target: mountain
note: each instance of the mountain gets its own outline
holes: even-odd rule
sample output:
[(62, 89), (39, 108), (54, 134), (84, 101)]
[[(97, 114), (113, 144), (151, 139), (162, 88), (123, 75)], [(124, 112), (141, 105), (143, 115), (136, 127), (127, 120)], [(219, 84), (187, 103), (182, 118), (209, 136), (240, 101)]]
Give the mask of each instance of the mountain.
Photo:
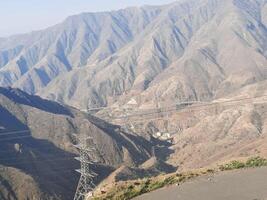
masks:
[(267, 75), (266, 64), (266, 45), (267, 39), (266, 18), (266, 0), (260, 0), (252, 1), (248, 0), (181, 0), (165, 6), (146, 6), (138, 8), (129, 8), (117, 11), (96, 13), (85, 13), (67, 18), (64, 22), (44, 30), (22, 35), (13, 36), (0, 40), (0, 85), (17, 87), (32, 94), (36, 94), (83, 109), (111, 105), (115, 102), (123, 105), (135, 96), (140, 106), (149, 103), (155, 103), (155, 99), (162, 101), (181, 101), (196, 100), (203, 101), (221, 97), (248, 85), (265, 80)]
[[(0, 46), (0, 58), (1, 76), (0, 81), (2, 86), (9, 86), (18, 87), (30, 93), (36, 93), (47, 86), (54, 80), (60, 76), (69, 72), (78, 72), (86, 66), (102, 61), (126, 45), (131, 41), (160, 13), (160, 9), (156, 7), (149, 7), (145, 9), (132, 8), (116, 12), (88, 13), (70, 17), (60, 24), (42, 31), (34, 32), (31, 34), (16, 36), (2, 40)], [(75, 84), (79, 79), (73, 78), (73, 84), (69, 89), (74, 90)]]
[(117, 126), (112, 125), (94, 117), (70, 107), (64, 106), (58, 103), (46, 100), (39, 97), (30, 95), (18, 89), (6, 88), (0, 88), (0, 178), (1, 182), (0, 191), (0, 199), (72, 199), (77, 185), (78, 175), (74, 170), (80, 168), (79, 163), (73, 158), (79, 154), (74, 146), (77, 142), (77, 139), (83, 135), (92, 136), (94, 149), (91, 155), (98, 162), (91, 167), (99, 176), (96, 182), (100, 181), (116, 168), (122, 164), (133, 166), (141, 164), (149, 158), (152, 144), (139, 136), (129, 133)]
[[(267, 121), (266, 111), (267, 79), (267, 0), (180, 0), (171, 4), (160, 6), (149, 6), (129, 8), (111, 12), (87, 13), (69, 17), (62, 23), (44, 30), (0, 39), (0, 85), (4, 87), (15, 87), (21, 90), (2, 88), (1, 113), (3, 132), (30, 129), (31, 135), (35, 138), (47, 141), (70, 156), (78, 154), (73, 146), (75, 135), (92, 134), (98, 149), (94, 154), (106, 167), (117, 168), (111, 179), (125, 175), (137, 176), (141, 170), (135, 166), (149, 166), (155, 171), (170, 164), (181, 169), (205, 167), (236, 158), (245, 158), (258, 155), (267, 157), (266, 127)], [(95, 115), (112, 121), (114, 125), (80, 111), (100, 107), (108, 107)], [(159, 133), (168, 137), (168, 141), (159, 142), (153, 135)], [(175, 110), (167, 113), (161, 112), (161, 108), (170, 107), (175, 104)], [(33, 196), (43, 191), (42, 187), (34, 187)], [(19, 143), (7, 146), (13, 151), (20, 148)], [(136, 115), (135, 113), (154, 112), (154, 114)], [(151, 159), (150, 152), (161, 161)], [(182, 106), (176, 106), (176, 103), (188, 102)], [(25, 171), (23, 167), (10, 166), (20, 170)], [(61, 195), (65, 189), (56, 189)], [(42, 96), (42, 100), (32, 94)], [(120, 121), (113, 120), (116, 116)]]
[[(185, 169), (205, 167), (222, 163), (235, 159), (244, 159), (257, 156), (267, 157), (267, 117), (266, 113), (267, 109), (267, 101), (266, 81), (250, 85), (235, 94), (236, 96), (232, 96), (227, 99), (221, 99), (209, 106), (190, 110), (190, 108), (169, 116), (169, 128), (175, 130), (174, 126), (178, 127), (173, 135), (174, 142), (171, 148), (174, 152), (169, 159), (169, 164), (178, 165)], [(229, 103), (222, 103), (227, 100)]]

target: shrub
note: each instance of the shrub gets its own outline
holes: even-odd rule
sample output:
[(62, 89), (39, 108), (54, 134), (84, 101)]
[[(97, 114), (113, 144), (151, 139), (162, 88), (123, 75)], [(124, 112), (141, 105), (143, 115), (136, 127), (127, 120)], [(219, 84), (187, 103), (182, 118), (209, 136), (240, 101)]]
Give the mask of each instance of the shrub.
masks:
[(238, 169), (244, 168), (246, 167), (245, 163), (239, 161), (233, 160), (235, 161), (231, 161), (230, 163), (223, 165), (222, 165), (218, 168), (223, 171), (225, 170), (229, 170)]
[[(129, 183), (125, 182), (125, 184), (120, 186), (114, 185), (116, 186), (101, 197), (94, 197), (93, 200), (120, 200), (131, 199), (144, 193), (152, 191), (163, 187), (169, 185), (183, 182), (187, 180), (198, 176), (202, 174), (215, 173), (215, 169), (208, 169), (202, 172), (179, 173), (163, 178), (158, 179), (150, 178), (145, 179), (141, 180), (136, 180), (135, 182)], [(220, 171), (239, 169), (244, 168), (256, 167), (267, 166), (267, 159), (262, 158), (258, 157), (254, 157), (249, 159), (245, 162), (234, 160), (227, 164), (219, 166)]]
[(149, 191), (152, 191), (160, 188), (164, 186), (163, 182), (161, 181), (156, 181), (152, 183), (151, 184), (149, 187)]
[(236, 160), (224, 165), (219, 166), (219, 168), (221, 171), (237, 169), (245, 168), (256, 167), (267, 166), (267, 159), (262, 158), (258, 157), (254, 157), (249, 159), (244, 163), (239, 161), (236, 161)]
[(246, 163), (246, 167), (256, 167), (267, 166), (267, 160), (259, 157), (253, 157), (255, 158), (250, 158)]

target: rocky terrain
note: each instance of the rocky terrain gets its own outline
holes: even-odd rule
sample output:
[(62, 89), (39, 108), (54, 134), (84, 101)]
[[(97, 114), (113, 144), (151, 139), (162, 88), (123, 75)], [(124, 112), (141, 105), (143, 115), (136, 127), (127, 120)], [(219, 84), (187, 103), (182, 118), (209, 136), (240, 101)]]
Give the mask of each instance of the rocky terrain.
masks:
[[(129, 128), (134, 130), (142, 135), (154, 135), (151, 137), (156, 137), (158, 132), (163, 136), (167, 133), (169, 138), (162, 138), (170, 141), (168, 162), (181, 168), (195, 168), (208, 166), (235, 158), (245, 158), (255, 155), (266, 157), (267, 153), (267, 138), (266, 125), (267, 119), (266, 112), (267, 100), (265, 82), (262, 82), (245, 87), (234, 94), (208, 103), (197, 103), (183, 108), (171, 107), (166, 112), (144, 111), (142, 115), (130, 115), (126, 121)], [(123, 124), (125, 120), (118, 119), (117, 122)], [(160, 152), (155, 151), (157, 155), (161, 156)]]
[[(160, 6), (133, 7), (111, 12), (87, 13), (69, 17), (58, 25), (28, 34), (18, 35), (0, 39), (0, 87), (0, 104), (0, 150), (0, 163), (6, 171), (0, 176), (5, 182), (1, 195), (13, 199), (14, 195), (25, 194), (28, 188), (18, 191), (14, 185), (20, 184), (12, 174), (17, 174), (32, 183), (31, 197), (44, 195), (48, 198), (60, 198), (74, 192), (73, 184), (77, 182), (77, 175), (65, 174), (73, 172), (58, 171), (59, 166), (69, 166), (72, 170), (79, 165), (72, 160), (58, 160), (58, 157), (71, 158), (78, 154), (73, 146), (79, 136), (84, 134), (92, 136), (97, 150), (92, 154), (101, 164), (97, 169), (107, 172), (108, 180), (124, 180), (137, 177), (141, 174), (149, 175), (171, 169), (185, 170), (191, 168), (205, 167), (233, 159), (242, 159), (257, 155), (267, 157), (267, 48), (267, 0), (179, 0), (171, 4)], [(55, 160), (56, 162), (39, 163), (38, 157)], [(43, 174), (41, 165), (50, 172), (51, 177)], [(6, 132), (29, 130), (29, 132), (16, 132), (9, 135), (2, 135)]]
[(44, 97), (68, 104), (83, 109), (111, 105), (115, 102), (125, 104), (134, 96), (140, 107), (155, 104), (155, 100), (175, 102), (193, 100), (203, 101), (221, 97), (246, 86), (265, 80), (267, 75), (266, 64), (266, 22), (266, 0), (229, 0), (223, 1), (213, 0), (180, 0), (171, 4), (163, 6), (148, 6), (137, 8), (129, 8), (117, 11), (97, 13), (85, 13), (67, 18), (64, 22), (50, 28), (28, 34), (14, 36), (0, 40), (0, 85), (18, 87), (30, 93), (36, 93)]
[(135, 166), (140, 164), (147, 160), (150, 156), (152, 144), (136, 135), (121, 131), (120, 127), (111, 125), (101, 120), (81, 112), (73, 108), (67, 107), (54, 102), (42, 99), (37, 96), (31, 96), (17, 89), (5, 88), (0, 88), (0, 151), (0, 174), (1, 186), (0, 193), (1, 199), (72, 199), (75, 191), (79, 174), (73, 171), (79, 168), (79, 164), (73, 157), (78, 155), (77, 149), (73, 146), (77, 143), (77, 138), (84, 134), (93, 138), (94, 151), (91, 155), (93, 160), (98, 161), (92, 167), (95, 172), (100, 174), (96, 182), (101, 180), (122, 163), (128, 166)]

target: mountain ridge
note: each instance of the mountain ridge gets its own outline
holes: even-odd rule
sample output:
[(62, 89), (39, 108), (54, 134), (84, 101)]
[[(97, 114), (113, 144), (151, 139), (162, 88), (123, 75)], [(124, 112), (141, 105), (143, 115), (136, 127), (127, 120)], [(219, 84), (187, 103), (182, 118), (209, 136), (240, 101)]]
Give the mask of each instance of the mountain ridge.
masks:
[[(18, 89), (6, 88), (0, 88), (0, 161), (0, 180), (4, 182), (0, 189), (0, 196), (4, 199), (24, 199), (28, 198), (53, 199), (72, 199), (77, 185), (78, 175), (74, 170), (80, 168), (79, 163), (73, 158), (79, 154), (75, 146), (78, 139), (84, 135), (92, 137), (94, 149), (91, 154), (92, 159), (98, 161), (92, 165), (92, 170), (99, 174), (95, 182), (99, 182), (111, 173), (114, 169), (122, 164), (126, 164), (130, 166), (138, 165), (146, 160), (150, 158), (150, 154), (152, 143), (117, 126), (109, 124), (95, 117), (91, 116), (76, 109), (30, 95)], [(23, 185), (22, 180), (29, 180), (30, 185)]]
[[(108, 172), (120, 168), (111, 175), (111, 180), (119, 174), (125, 179), (138, 176), (145, 169), (158, 173), (160, 168), (169, 168), (184, 170), (212, 166), (227, 160), (260, 156), (266, 157), (267, 111), (266, 103), (267, 83), (267, 0), (181, 0), (165, 6), (147, 6), (139, 8), (130, 8), (110, 12), (82, 14), (70, 17), (60, 24), (42, 31), (0, 40), (0, 114), (4, 120), (0, 121), (0, 136), (4, 129), (12, 131), (12, 123), (17, 125), (16, 130), (30, 129), (33, 137), (51, 142), (55, 149), (77, 155), (77, 150), (73, 147), (75, 134), (86, 134), (93, 137), (97, 146), (95, 156), (105, 164)], [(101, 119), (121, 118), (116, 125), (108, 123)], [(17, 151), (21, 146), (13, 144), (7, 146), (7, 150)], [(172, 105), (176, 108), (170, 112), (163, 112)], [(96, 117), (87, 113), (97, 107), (95, 113)], [(179, 102), (188, 102), (180, 107)], [(155, 113), (145, 115), (148, 110)], [(34, 187), (37, 194), (39, 187)]]
[[(63, 52), (64, 51), (66, 55), (68, 46), (66, 42), (69, 40), (63, 39), (65, 38), (64, 33), (63, 33), (62, 37), (58, 40), (56, 48), (55, 53), (52, 57), (49, 57), (50, 61), (52, 62), (50, 66), (53, 65), (57, 65), (57, 67), (49, 68), (45, 67), (45, 69), (41, 66), (42, 70), (38, 69), (41, 67), (33, 67), (33, 69), (24, 69), (30, 67), (34, 64), (34, 60), (32, 60), (32, 65), (30, 61), (28, 63), (26, 67), (25, 62), (25, 56), (19, 57), (21, 58), (16, 61), (16, 64), (14, 63), (9, 64), (9, 66), (5, 66), (4, 68), (11, 68), (11, 73), (7, 72), (8, 70), (3, 69), (3, 66), (2, 67), (1, 74), (3, 75), (1, 81), (2, 79), (1, 85), (5, 86), (10, 84), (14, 81), (18, 83), (12, 84), (13, 87), (20, 87), (24, 89), (26, 91), (30, 93), (35, 93), (35, 90), (39, 88), (45, 87), (51, 80), (58, 76), (58, 74), (62, 73), (63, 74), (68, 74), (68, 70), (69, 72), (73, 67), (74, 66), (70, 67), (69, 62), (70, 61), (67, 62), (66, 58)], [(141, 27), (146, 28), (146, 25), (150, 26), (151, 22), (152, 22), (160, 15), (162, 11), (163, 12), (162, 16), (168, 14), (165, 9), (169, 10), (171, 6), (165, 6), (163, 10), (160, 11), (161, 6), (156, 6), (152, 7), (143, 7), (138, 9), (136, 13), (138, 14), (134, 13), (134, 18), (132, 21), (137, 20), (137, 24), (141, 22), (140, 26), (135, 27), (136, 23), (134, 24), (135, 26), (134, 26), (136, 30), (134, 30), (131, 24), (131, 20), (127, 19), (127, 24), (130, 24), (128, 25), (122, 24), (124, 18), (120, 18), (121, 22), (112, 16), (114, 21), (113, 20), (114, 24), (111, 24), (111, 28), (109, 32), (114, 32), (115, 36), (109, 36), (114, 39), (112, 40), (103, 38), (103, 41), (108, 43), (108, 46), (104, 45), (103, 49), (107, 49), (105, 50), (101, 49), (102, 54), (98, 54), (100, 58), (103, 53), (104, 52), (110, 51), (111, 52), (106, 55), (112, 55), (115, 47), (120, 50), (121, 42), (126, 44), (126, 46), (132, 42), (131, 34), (138, 33), (140, 28), (137, 27)], [(77, 23), (70, 23), (72, 24), (72, 28), (73, 30), (69, 32), (68, 38), (75, 37), (71, 35), (74, 34), (77, 38), (77, 34), (76, 32), (80, 29), (76, 29), (75, 25), (80, 24), (76, 22)], [(126, 10), (116, 11), (118, 12), (113, 12), (115, 16), (120, 15), (125, 16), (129, 15), (127, 8)], [(115, 85), (118, 89), (116, 89), (115, 93), (119, 93), (119, 94), (123, 93), (123, 91), (127, 89), (125, 86), (119, 86), (119, 87)], [(127, 85), (128, 89), (132, 84), (136, 75), (132, 74), (129, 78), (128, 87)], [(76, 17), (80, 20), (83, 20), (83, 15), (78, 16), (72, 17), (64, 21), (75, 21)], [(124, 72), (128, 73), (132, 73), (137, 70), (135, 70), (131, 67)], [(181, 10), (183, 9), (178, 2), (169, 5), (177, 5), (176, 7)], [(102, 98), (104, 99), (98, 99), (98, 100), (103, 103), (100, 104), (106, 104), (106, 97)], [(48, 65), (50, 64), (45, 62), (47, 61), (41, 61), (41, 63), (37, 65)], [(88, 41), (93, 42), (92, 45), (95, 42), (94, 38), (92, 35), (92, 39), (88, 38)], [(191, 5), (192, 7), (192, 3), (193, 2), (189, 1), (189, 5), (185, 5), (186, 8), (187, 6), (189, 10)], [(95, 59), (93, 59), (94, 55), (91, 55), (89, 59), (89, 64), (91, 59), (93, 63)], [(20, 72), (22, 74), (22, 78), (17, 81), (16, 80), (19, 75)], [(62, 47), (61, 43), (65, 40), (65, 46), (63, 51)], [(46, 47), (42, 47), (43, 54), (47, 51)], [(155, 43), (156, 47), (154, 48), (157, 48), (159, 52), (161, 47)], [(28, 71), (26, 70), (30, 70), (32, 75), (26, 75), (29, 74), (23, 71)], [(134, 55), (133, 56), (133, 66), (136, 61), (136, 59)], [(94, 35), (94, 31), (89, 27), (89, 31)], [(95, 96), (96, 99), (99, 92), (100, 91), (96, 91), (97, 94), (91, 96)], [(123, 42), (125, 37), (127, 37), (127, 43)], [(89, 71), (93, 74), (95, 73), (93, 67), (93, 69)], [(72, 93), (71, 91), (73, 87), (70, 87), (68, 93)], [(160, 61), (160, 59), (157, 61), (152, 61), (155, 62), (163, 62), (164, 59)], [(143, 77), (141, 76), (137, 79), (141, 79), (139, 82), (143, 82), (141, 77)], [(153, 26), (158, 26), (156, 21)], [(85, 36), (82, 32), (80, 37)], [(77, 54), (83, 55), (83, 53), (81, 52)], [(120, 85), (125, 83), (115, 83)], [(55, 99), (60, 100), (60, 96)], [(114, 47), (114, 40), (115, 40), (116, 45)], [(68, 56), (69, 61), (71, 56), (72, 55)], [(19, 66), (14, 69), (15, 65)], [(119, 72), (118, 70), (118, 73), (123, 73), (123, 71)], [(99, 90), (96, 88), (91, 90)], [(117, 28), (116, 23), (119, 23)], [(128, 26), (132, 27), (128, 29), (127, 26)], [(128, 30), (131, 30), (130, 35)], [(83, 48), (85, 43), (84, 42), (82, 46)], [(34, 36), (38, 38), (41, 36)], [(26, 56), (29, 54), (31, 54), (31, 52), (29, 52)], [(41, 94), (44, 92), (42, 91), (39, 93)], [(151, 15), (151, 19), (148, 17)], [(33, 52), (35, 51), (33, 50), (29, 50)], [(17, 71), (15, 75), (14, 71)], [(74, 91), (75, 89), (75, 83), (74, 85)], [(94, 91), (90, 93), (94, 94)], [(160, 68), (164, 67), (165, 66), (161, 66)], [(77, 55), (76, 57), (75, 61), (76, 59), (77, 61)], [(128, 72), (129, 70), (133, 72)], [(74, 52), (73, 56), (76, 53)], [(90, 77), (87, 78), (90, 80)], [(48, 34), (50, 34), (50, 35), (54, 32)], [(108, 62), (110, 61), (106, 61), (104, 62)], [(22, 73), (26, 73), (25, 75)], [(52, 97), (53, 99), (53, 95), (52, 93)], [(147, 10), (143, 9), (146, 8)], [(138, 12), (141, 12), (141, 14), (139, 13)], [(172, 17), (175, 17), (175, 13), (174, 16)], [(83, 31), (83, 29), (80, 30)], [(97, 67), (96, 70), (98, 70)], [(151, 9), (152, 11), (149, 10)], [(163, 13), (165, 12), (166, 14)], [(141, 59), (143, 58), (138, 58)], [(104, 59), (99, 59), (102, 60)]]

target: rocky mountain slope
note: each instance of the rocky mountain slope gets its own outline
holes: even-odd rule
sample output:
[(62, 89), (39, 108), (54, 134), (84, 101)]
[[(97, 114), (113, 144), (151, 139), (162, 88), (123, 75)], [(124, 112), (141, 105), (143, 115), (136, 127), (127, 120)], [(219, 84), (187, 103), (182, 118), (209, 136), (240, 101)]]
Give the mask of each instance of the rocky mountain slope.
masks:
[[(184, 168), (196, 168), (208, 166), (234, 159), (244, 159), (253, 156), (260, 156), (267, 157), (267, 98), (266, 81), (248, 86), (225, 99), (220, 99), (217, 104), (194, 110), (185, 110), (174, 114), (170, 118), (170, 125), (175, 125), (180, 128), (173, 134), (174, 138), (173, 144), (171, 148), (174, 152), (169, 159), (170, 163), (175, 165), (179, 164)], [(219, 103), (227, 100), (229, 103)]]
[(63, 102), (76, 107), (84, 109), (100, 106), (112, 105), (116, 100), (121, 104), (125, 104), (134, 96), (139, 105), (143, 106), (149, 102), (154, 104), (156, 99), (168, 101), (207, 100), (217, 98), (250, 84), (265, 80), (267, 75), (266, 64), (266, 46), (267, 38), (266, 19), (267, 8), (265, 0), (227, 0), (223, 1), (215, 0), (180, 0), (171, 4), (163, 6), (147, 6), (139, 8), (130, 8), (118, 11), (98, 13), (84, 13), (80, 15), (70, 17), (60, 24), (41, 31), (5, 38), (0, 41), (0, 85), (18, 87), (30, 93), (38, 93), (44, 97)]
[[(98, 181), (102, 180), (106, 176), (116, 167), (123, 163), (129, 166), (135, 166), (141, 164), (149, 158), (152, 144), (136, 135), (121, 130), (120, 127), (111, 125), (101, 120), (81, 112), (73, 108), (67, 107), (54, 102), (42, 99), (37, 96), (31, 96), (17, 89), (5, 88), (0, 88), (0, 177), (1, 183), (0, 190), (0, 195), (1, 199), (72, 199), (73, 195), (75, 191), (78, 178), (78, 174), (73, 170), (80, 168), (79, 163), (73, 158), (79, 154), (73, 145), (77, 143), (77, 138), (84, 134), (93, 138), (93, 145), (95, 150), (92, 153), (92, 159), (97, 160), (96, 165), (92, 166), (94, 171), (99, 174)], [(24, 181), (28, 181), (26, 185)]]
[[(196, 102), (190, 105), (184, 106), (171, 106), (159, 109), (144, 109), (137, 112), (133, 110), (127, 117), (122, 118), (118, 118), (112, 123), (125, 124), (130, 129), (149, 139), (148, 134), (152, 138), (158, 138), (169, 142), (169, 150), (167, 158), (168, 163), (179, 167), (179, 170), (193, 168), (207, 167), (233, 159), (243, 159), (255, 156), (267, 157), (267, 114), (266, 106), (267, 104), (267, 92), (266, 81), (262, 81), (254, 84), (249, 85), (233, 93), (210, 102)], [(156, 156), (160, 157), (166, 153), (159, 151), (155, 146), (155, 152)]]
[[(47, 152), (32, 152), (31, 148), (38, 146), (44, 142), (58, 152), (73, 156), (77, 154), (73, 144), (75, 140), (75, 134), (92, 134), (97, 149), (94, 154), (98, 160), (110, 167), (128, 163), (117, 171), (122, 175), (130, 173), (138, 174), (131, 165), (140, 165), (150, 157), (154, 140), (153, 133), (165, 132), (170, 141), (163, 141), (154, 147), (154, 155), (181, 169), (204, 167), (235, 158), (244, 158), (257, 155), (267, 157), (266, 129), (267, 61), (266, 57), (267, 31), (267, 0), (180, 0), (166, 6), (147, 6), (139, 8), (129, 8), (117, 11), (97, 13), (85, 13), (70, 17), (60, 24), (37, 32), (0, 39), (0, 85), (17, 87), (27, 92), (81, 109), (89, 109), (101, 106), (107, 106), (111, 108), (97, 113), (98, 116), (112, 118), (120, 116), (121, 120), (113, 123), (129, 125), (124, 129), (110, 124), (69, 107), (28, 95), (19, 90), (0, 89), (0, 113), (1, 117), (0, 132), (30, 129), (30, 133), (34, 138), (25, 138), (22, 147), (26, 145), (26, 154), (21, 161), (32, 159), (33, 155), (46, 156)], [(124, 115), (190, 101), (193, 102), (167, 114), (155, 114), (153, 119), (139, 115), (132, 118)], [(0, 148), (4, 152), (7, 148), (11, 156), (19, 152), (22, 144), (11, 142)], [(28, 173), (29, 169), (12, 165), (5, 162), (0, 165), (16, 168)], [(36, 186), (31, 195), (41, 194), (44, 189)], [(60, 163), (54, 166), (47, 165), (53, 172), (53, 167), (63, 165)], [(72, 163), (67, 165), (76, 167), (77, 163)], [(202, 106), (203, 102), (211, 105)], [(234, 103), (219, 103), (229, 101)], [(53, 195), (53, 191), (46, 189)]]

